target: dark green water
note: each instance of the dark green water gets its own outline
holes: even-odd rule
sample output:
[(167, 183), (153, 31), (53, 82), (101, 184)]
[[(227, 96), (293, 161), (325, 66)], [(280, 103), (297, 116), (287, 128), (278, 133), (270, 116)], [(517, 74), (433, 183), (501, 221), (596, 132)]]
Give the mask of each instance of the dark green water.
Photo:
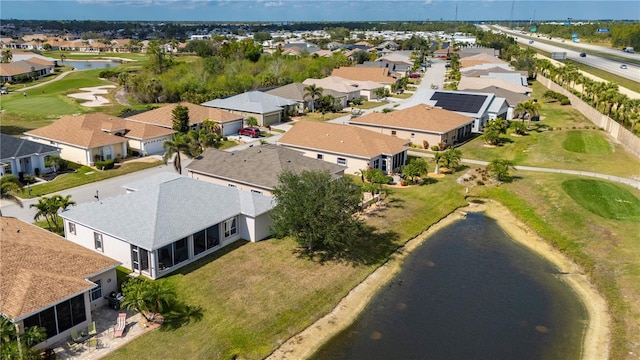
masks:
[(562, 276), (552, 264), (511, 240), (495, 221), (481, 214), (470, 213), (466, 218), (436, 233), (408, 257), (400, 274), (374, 298), (356, 322), (324, 346), (312, 359), (318, 360), (329, 359), (369, 360), (376, 359), (559, 359), (580, 359), (583, 334), (587, 321), (586, 309), (569, 286), (560, 280)]

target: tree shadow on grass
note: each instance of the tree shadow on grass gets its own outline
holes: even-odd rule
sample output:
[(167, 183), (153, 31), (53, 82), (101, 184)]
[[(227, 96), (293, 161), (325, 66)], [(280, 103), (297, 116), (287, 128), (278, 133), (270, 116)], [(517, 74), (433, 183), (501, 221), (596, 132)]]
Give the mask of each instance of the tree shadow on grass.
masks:
[(196, 322), (201, 321), (204, 315), (202, 307), (198, 306), (194, 307), (178, 301), (178, 302), (172, 304), (170, 309), (163, 313), (164, 322), (162, 324), (160, 328), (161, 331), (174, 331), (181, 327), (189, 324), (192, 322)]
[(396, 241), (400, 238), (396, 232), (390, 231), (382, 233), (376, 232), (376, 228), (372, 226), (363, 225), (359, 236), (348, 244), (340, 248), (317, 250), (311, 253), (306, 248), (300, 247), (296, 248), (294, 252), (297, 256), (321, 263), (332, 262), (344, 262), (356, 266), (364, 265), (365, 266), (379, 264), (385, 261), (391, 253), (395, 251), (398, 247)]

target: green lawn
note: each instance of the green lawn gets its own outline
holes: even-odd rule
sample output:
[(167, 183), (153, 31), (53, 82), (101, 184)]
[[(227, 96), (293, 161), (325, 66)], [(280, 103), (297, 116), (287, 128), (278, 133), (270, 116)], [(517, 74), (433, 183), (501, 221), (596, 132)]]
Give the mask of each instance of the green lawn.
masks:
[[(541, 114), (541, 121), (531, 123), (531, 128), (527, 136), (513, 136), (513, 128), (509, 129), (506, 135), (500, 135), (504, 143), (500, 146), (488, 148), (481, 137), (473, 140), (460, 147), (463, 157), (477, 160), (490, 161), (496, 158), (501, 158), (511, 160), (517, 165), (558, 168), (577, 170), (590, 171), (626, 177), (640, 176), (640, 166), (636, 157), (630, 154), (619, 144), (609, 139), (604, 131), (599, 130), (581, 114), (570, 106), (563, 106), (557, 103), (546, 103), (541, 101), (542, 105)], [(533, 98), (540, 98), (545, 89), (536, 82), (533, 86), (534, 91)]]
[(75, 173), (71, 173), (60, 175), (53, 180), (48, 182), (30, 187), (31, 193), (28, 192), (28, 188), (24, 188), (20, 196), (24, 198), (36, 197), (43, 195), (55, 193), (63, 190), (98, 181), (157, 166), (162, 165), (162, 161), (154, 161), (150, 162), (144, 161), (130, 161), (125, 163), (116, 169), (101, 171), (95, 169), (87, 166), (80, 166)]
[(374, 101), (364, 101), (361, 105), (355, 106), (354, 107), (365, 110), (374, 108), (382, 106), (387, 104), (386, 102)]
[(563, 141), (562, 147), (567, 150), (572, 152), (590, 154), (603, 155), (611, 153), (611, 146), (601, 133), (585, 131), (569, 131), (564, 142)]
[(606, 182), (598, 180), (582, 179), (565, 180), (562, 184), (562, 189), (579, 205), (595, 214), (608, 219), (627, 221), (640, 222), (640, 200), (627, 190), (616, 185)]
[(106, 85), (111, 85), (112, 83), (99, 79), (97, 75), (100, 70), (88, 70), (84, 71), (73, 72), (62, 79), (43, 86), (26, 91), (27, 97), (23, 96), (23, 91), (17, 91), (11, 94), (2, 96), (2, 107), (0, 131), (4, 133), (17, 135), (29, 130), (46, 125), (64, 115), (97, 111), (101, 109), (93, 109), (81, 106), (80, 102), (65, 95), (73, 92), (82, 87), (88, 87)]
[[(169, 281), (188, 305), (202, 307), (203, 318), (172, 331), (157, 330), (138, 338), (110, 355), (109, 359), (135, 358), (140, 359), (158, 359), (158, 344), (162, 344), (162, 357), (174, 359), (186, 358), (229, 359), (237, 356), (243, 359), (262, 359), (274, 350), (279, 344), (300, 331), (331, 310), (333, 306), (382, 262), (382, 257), (368, 265), (356, 265), (344, 262), (327, 262), (322, 264), (297, 257), (294, 253), (296, 246), (292, 240), (268, 240), (255, 243), (236, 243), (161, 281)], [(433, 184), (394, 190), (388, 199), (388, 210), (380, 217), (372, 217), (370, 225), (381, 225), (379, 233), (393, 232), (371, 238), (365, 248), (381, 250), (387, 254), (465, 202), (462, 187), (456, 184), (454, 175)]]

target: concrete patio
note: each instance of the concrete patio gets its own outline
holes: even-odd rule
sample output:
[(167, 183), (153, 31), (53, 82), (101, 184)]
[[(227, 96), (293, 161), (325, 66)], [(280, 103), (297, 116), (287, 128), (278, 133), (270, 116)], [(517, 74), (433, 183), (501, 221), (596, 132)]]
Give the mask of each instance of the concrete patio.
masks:
[[(97, 338), (97, 347), (90, 346), (90, 341), (91, 337), (84, 337), (76, 349), (70, 349), (67, 343), (72, 344), (74, 343), (70, 337), (65, 340), (58, 343), (53, 346), (55, 352), (59, 359), (68, 359), (81, 360), (98, 359), (103, 357), (141, 335), (153, 329), (157, 328), (157, 326), (144, 326), (146, 323), (141, 314), (127, 311), (123, 309), (119, 310), (114, 310), (106, 306), (95, 309), (92, 313), (92, 317), (96, 324), (97, 335), (92, 338)], [(127, 312), (126, 327), (122, 337), (114, 337), (114, 329), (118, 314), (123, 312)], [(86, 332), (86, 328), (82, 331)]]

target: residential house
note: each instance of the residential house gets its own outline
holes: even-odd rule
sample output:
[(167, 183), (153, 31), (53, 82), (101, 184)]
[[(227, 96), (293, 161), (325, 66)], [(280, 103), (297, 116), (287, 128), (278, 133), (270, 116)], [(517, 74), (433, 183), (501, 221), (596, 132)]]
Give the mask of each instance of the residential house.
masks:
[(372, 168), (380, 169), (385, 173), (397, 172), (407, 161), (407, 145), (409, 141), (400, 138), (374, 132), (354, 126), (300, 120), (278, 140), (277, 144), (302, 152), (306, 156), (348, 167), (345, 173), (354, 174), (359, 172), (363, 169)]
[(275, 202), (271, 197), (227, 186), (222, 186), (181, 176), (168, 177), (163, 173), (126, 186), (130, 193), (79, 205), (62, 213), (66, 239), (93, 251), (105, 255), (122, 263), (124, 267), (153, 279), (169, 274), (223, 247), (241, 239), (255, 242), (267, 237), (272, 222), (269, 213)]
[(163, 143), (171, 139), (175, 131), (157, 126), (130, 121), (103, 113), (91, 113), (76, 116), (68, 115), (61, 118), (50, 125), (29, 131), (25, 133), (29, 140), (60, 147), (61, 151), (60, 156), (64, 159), (85, 165), (93, 166), (96, 160), (104, 160), (127, 157), (129, 148), (137, 152), (141, 155), (164, 153)]
[(485, 124), (490, 118), (488, 109), (495, 98), (495, 94), (457, 91), (436, 90), (432, 91), (427, 94), (425, 103), (431, 106), (437, 107), (457, 113), (474, 119), (472, 131), (478, 133), (483, 131)]
[(236, 135), (239, 129), (243, 127), (243, 116), (226, 110), (218, 109), (185, 102), (175, 104), (171, 104), (155, 109), (129, 116), (125, 119), (133, 121), (157, 126), (169, 129), (173, 129), (173, 111), (179, 105), (187, 107), (189, 116), (189, 128), (196, 130), (202, 128), (202, 123), (206, 120), (210, 120), (216, 122), (220, 125), (220, 135), (225, 136)]
[(230, 186), (243, 190), (266, 195), (270, 195), (275, 187), (279, 184), (278, 177), (280, 173), (287, 171), (298, 173), (305, 171), (327, 171), (334, 177), (341, 177), (344, 173), (346, 167), (307, 157), (298, 151), (282, 146), (269, 144), (260, 146), (256, 146), (233, 152), (222, 151), (215, 149), (207, 149), (201, 156), (190, 163), (186, 169), (188, 174), (191, 178), (206, 181), (225, 186)]
[[(273, 95), (292, 100), (298, 103), (296, 110), (299, 113), (303, 113), (307, 109), (311, 109), (311, 99), (309, 96), (305, 96), (306, 92), (305, 88), (309, 86), (302, 83), (292, 83), (266, 91), (267, 94)], [(348, 102), (349, 94), (348, 94), (327, 88), (323, 88), (322, 95), (323, 96), (331, 95), (341, 107), (346, 107)]]
[(260, 126), (268, 126), (279, 123), (288, 118), (289, 111), (294, 109), (297, 105), (296, 101), (258, 91), (252, 91), (221, 99), (216, 99), (201, 104), (202, 106), (226, 110), (244, 117), (256, 117)]
[(504, 98), (508, 106), (507, 114), (505, 119), (509, 120), (513, 119), (514, 112), (515, 108), (519, 103), (529, 101), (530, 97), (526, 95), (514, 92), (494, 86), (489, 86), (489, 87), (474, 90), (474, 92), (481, 93), (489, 93), (494, 94), (498, 98)]
[(59, 156), (61, 150), (57, 147), (4, 134), (0, 134), (0, 177), (10, 173), (21, 178), (24, 174), (35, 175), (46, 172), (45, 161), (48, 156)]
[(22, 333), (27, 328), (35, 326), (45, 327), (47, 339), (35, 347), (46, 348), (69, 337), (71, 330), (86, 329), (92, 320), (91, 310), (105, 305), (106, 301), (103, 296), (117, 290), (116, 268), (120, 263), (103, 255), (74, 244), (55, 234), (33, 225), (11, 217), (0, 217), (0, 272), (2, 279), (0, 283), (0, 313), (8, 318)]
[(532, 89), (526, 86), (519, 85), (509, 81), (501, 79), (496, 78), (476, 77), (470, 77), (462, 76), (458, 84), (458, 90), (463, 90), (472, 91), (478, 89), (486, 88), (491, 86), (501, 88), (513, 92), (525, 95), (531, 95)]
[(55, 66), (53, 62), (48, 61), (35, 57), (33, 57), (27, 60), (21, 60), (8, 63), (4, 63), (0, 64), (0, 82), (4, 83), (9, 82), (11, 83), (19, 81), (23, 79), (40, 78), (48, 75), (52, 73)]
[(340, 77), (351, 80), (362, 81), (368, 81), (377, 82), (388, 86), (393, 83), (394, 83), (398, 80), (389, 75), (389, 69), (385, 67), (384, 68), (372, 67), (340, 67), (333, 70), (331, 75)]
[(474, 55), (463, 58), (460, 59), (460, 67), (463, 68), (471, 67), (476, 65), (485, 64), (506, 64), (508, 63), (500, 59), (496, 56), (490, 55), (486, 53), (479, 53)]
[(410, 141), (414, 145), (427, 148), (442, 143), (449, 145), (456, 144), (471, 135), (474, 119), (448, 110), (432, 107), (424, 104), (421, 104), (388, 113), (372, 113), (349, 120), (349, 124), (381, 134), (389, 135)]
[(360, 98), (368, 100), (372, 100), (377, 99), (376, 90), (382, 88), (386, 88), (385, 84), (372, 81), (366, 81), (352, 80), (336, 76), (329, 76), (321, 79), (307, 79), (302, 83), (306, 85), (314, 84), (318, 87), (335, 91), (346, 95), (346, 100), (347, 102), (357, 98)]

